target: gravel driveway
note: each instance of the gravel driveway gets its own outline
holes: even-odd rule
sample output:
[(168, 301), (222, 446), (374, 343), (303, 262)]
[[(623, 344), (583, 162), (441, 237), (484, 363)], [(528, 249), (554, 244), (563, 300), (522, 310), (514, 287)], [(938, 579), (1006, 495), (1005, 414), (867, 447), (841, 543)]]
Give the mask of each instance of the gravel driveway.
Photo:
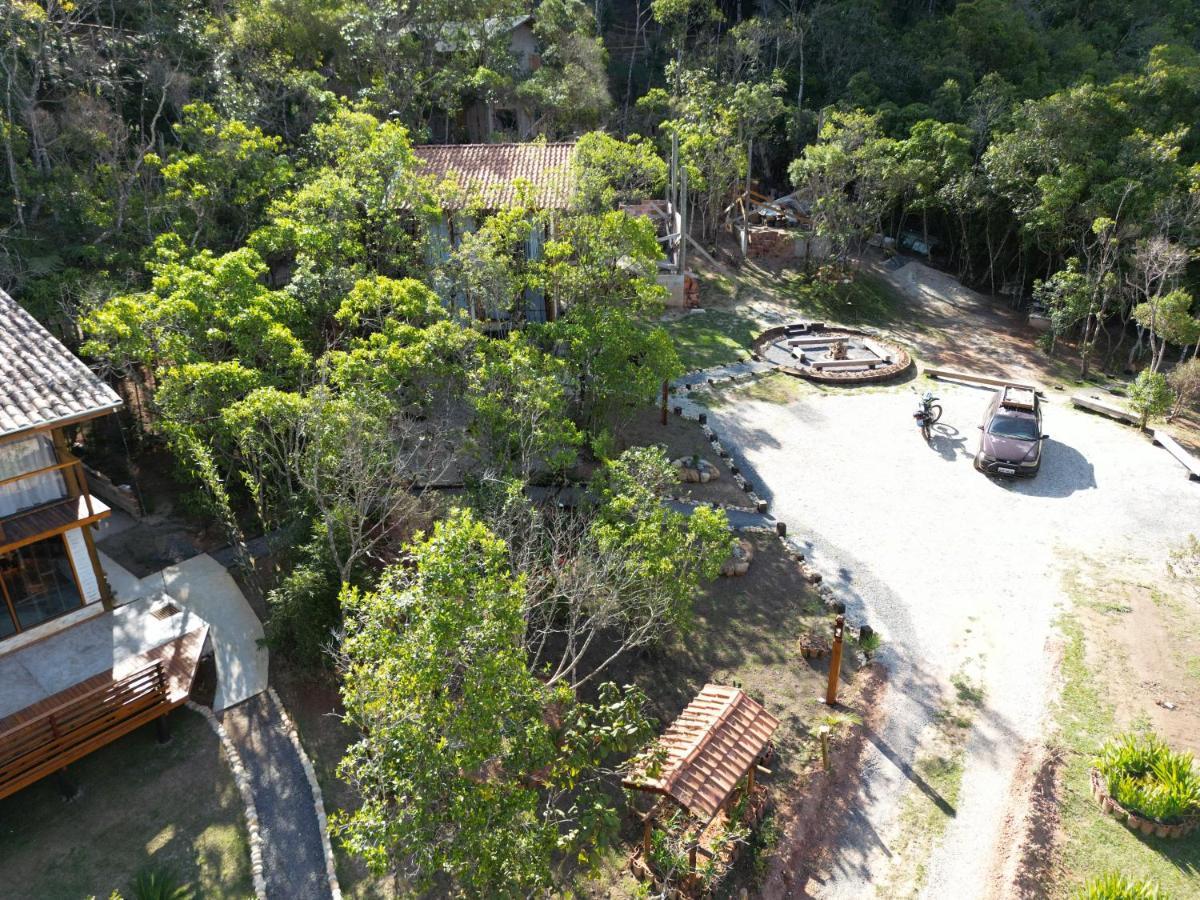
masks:
[(1061, 577), (1078, 553), (1158, 558), (1200, 525), (1200, 484), (1189, 483), (1181, 466), (1131, 428), (1072, 410), (1059, 394), (1045, 410), (1044, 430), (1050, 435), (1041, 474), (1030, 482), (995, 481), (973, 471), (980, 416), (990, 392), (966, 387), (940, 386), (945, 414), (930, 445), (925, 444), (911, 418), (917, 394), (910, 385), (892, 390), (831, 392), (783, 405), (752, 401), (709, 413), (724, 444), (736, 451), (792, 536), (811, 545), (810, 559), (848, 600), (852, 619), (870, 622), (885, 638), (883, 657), (892, 672), (887, 726), (871, 737), (861, 815), (848, 824), (847, 838), (821, 880), (820, 896), (855, 898), (872, 895), (887, 879), (900, 799), (915, 783), (910, 767), (924, 733), (945, 699), (950, 675), (966, 671), (982, 682), (987, 695), (970, 736), (959, 803), (944, 838), (928, 862), (927, 897), (982, 897), (991, 892), (990, 860), (995, 859), (1020, 754), (1041, 735), (1052, 690), (1054, 621), (1066, 603)]

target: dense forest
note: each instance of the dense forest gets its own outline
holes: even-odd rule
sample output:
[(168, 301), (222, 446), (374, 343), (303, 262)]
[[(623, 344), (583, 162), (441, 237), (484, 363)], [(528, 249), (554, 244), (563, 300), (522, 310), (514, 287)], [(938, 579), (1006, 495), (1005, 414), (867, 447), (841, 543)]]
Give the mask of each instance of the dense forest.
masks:
[[(937, 264), (986, 291), (1044, 303), (1053, 324), (1047, 341), (1072, 340), (1083, 365), (1159, 370), (1197, 353), (1194, 257), (1200, 229), (1200, 6), (1190, 0), (929, 0), (887, 3), (876, 0), (395, 0), (1, 0), (0, 284), (122, 387), (134, 444), (167, 446), (210, 516), (239, 544), (249, 531), (290, 536), (270, 597), (270, 642), (302, 666), (341, 666), (348, 719), (366, 735), (343, 764), (364, 803), (334, 824), (341, 838), (379, 872), (403, 870), (417, 884), (536, 892), (554, 881), (552, 862), (584, 852), (615, 820), (599, 778), (604, 758), (630, 752), (648, 733), (637, 690), (599, 683), (611, 660), (686, 625), (696, 584), (715, 575), (730, 546), (724, 513), (703, 508), (687, 517), (660, 504), (674, 471), (659, 450), (617, 451), (612, 422), (682, 370), (660, 318), (665, 292), (654, 279), (662, 252), (651, 224), (617, 210), (618, 201), (662, 194), (673, 145), (686, 172), (693, 237), (710, 248), (723, 237), (723, 212), (748, 182), (771, 196), (793, 192), (843, 270), (877, 238), (919, 232)], [(426, 143), (577, 140), (577, 194), (537, 257), (522, 252), (547, 211), (517, 208), (493, 214), (442, 253), (434, 220), (454, 188), (423, 176), (413, 148)], [(531, 482), (587, 481), (587, 502), (572, 511), (543, 511), (527, 498)], [(450, 480), (470, 499), (449, 515), (422, 487)], [(495, 337), (459, 313), (455, 301), (516, 326)], [(559, 313), (548, 322), (522, 320), (530, 293), (552, 297)], [(516, 52), (512, 32), (530, 27), (535, 47)], [(396, 797), (418, 798), (398, 819)]]

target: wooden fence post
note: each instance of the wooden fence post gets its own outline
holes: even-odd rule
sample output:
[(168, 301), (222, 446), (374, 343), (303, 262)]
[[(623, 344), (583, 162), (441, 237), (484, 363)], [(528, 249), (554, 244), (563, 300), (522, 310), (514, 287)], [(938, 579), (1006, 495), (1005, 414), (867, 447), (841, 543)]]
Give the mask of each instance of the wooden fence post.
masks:
[(826, 699), (827, 705), (835, 705), (837, 701), (837, 694), (843, 646), (844, 616), (839, 614), (835, 620), (833, 642)]

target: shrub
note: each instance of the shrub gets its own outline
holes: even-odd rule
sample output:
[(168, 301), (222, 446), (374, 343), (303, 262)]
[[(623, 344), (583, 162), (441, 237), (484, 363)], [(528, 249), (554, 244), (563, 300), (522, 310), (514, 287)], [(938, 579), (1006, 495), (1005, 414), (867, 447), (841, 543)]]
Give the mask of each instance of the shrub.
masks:
[(181, 883), (174, 871), (164, 866), (149, 866), (139, 871), (134, 878), (132, 889), (134, 900), (189, 900), (194, 896), (190, 886)]
[(1155, 735), (1126, 734), (1108, 742), (1101, 749), (1094, 763), (1106, 781), (1109, 795), (1126, 809), (1160, 822), (1169, 823), (1200, 814), (1200, 777), (1194, 769), (1192, 753), (1173, 751)]
[(1108, 873), (1088, 881), (1075, 895), (1076, 900), (1168, 900), (1168, 896), (1152, 881), (1135, 881), (1117, 873)]

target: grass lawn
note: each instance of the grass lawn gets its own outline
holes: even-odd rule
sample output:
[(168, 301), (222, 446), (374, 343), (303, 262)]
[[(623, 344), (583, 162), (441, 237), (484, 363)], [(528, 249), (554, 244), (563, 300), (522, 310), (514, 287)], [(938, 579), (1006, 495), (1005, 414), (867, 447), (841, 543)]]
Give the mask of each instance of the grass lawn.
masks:
[(208, 898), (241, 898), (253, 896), (248, 843), (241, 799), (220, 750), (217, 737), (200, 715), (182, 708), (169, 716), (172, 739), (165, 747), (157, 744), (154, 726), (146, 726), (70, 766), (70, 776), (82, 789), (73, 802), (64, 802), (53, 780), (48, 778), (0, 802), (0, 869), (6, 889), (21, 888), (11, 896), (74, 900), (93, 895), (106, 899), (114, 889), (128, 894), (135, 875), (146, 866), (165, 866), (180, 882), (190, 884), (197, 896)]
[[(1076, 608), (1060, 622), (1065, 639), (1061, 671), (1065, 682), (1057, 713), (1057, 743), (1063, 752), (1060, 798), (1061, 853), (1058, 894), (1069, 897), (1083, 880), (1115, 870), (1131, 878), (1154, 880), (1169, 897), (1200, 897), (1200, 832), (1178, 841), (1136, 834), (1118, 821), (1102, 813), (1090, 794), (1089, 771), (1099, 745), (1123, 730), (1153, 728), (1177, 749), (1195, 749), (1197, 711), (1187, 706), (1169, 713), (1149, 702), (1145, 687), (1136, 683), (1156, 674), (1161, 681), (1152, 688), (1154, 696), (1196, 695), (1196, 685), (1186, 674), (1196, 642), (1197, 610), (1172, 601), (1175, 589), (1163, 594), (1151, 584), (1124, 583), (1099, 571), (1089, 579), (1069, 581), (1076, 598)], [(1166, 634), (1178, 634), (1188, 645), (1167, 646), (1148, 617), (1161, 611)], [(1136, 665), (1155, 665), (1154, 673), (1134, 671)], [(1100, 589), (1086, 582), (1102, 580)], [(1131, 651), (1143, 657), (1131, 660)]]
[(858, 271), (848, 283), (837, 282), (828, 283), (793, 274), (782, 275), (778, 290), (780, 297), (795, 307), (800, 315), (806, 318), (845, 325), (887, 326), (899, 320), (905, 313), (906, 301), (890, 285), (871, 273)]
[(702, 312), (688, 314), (662, 325), (672, 337), (685, 370), (691, 370), (732, 363), (748, 354), (754, 339), (761, 330), (754, 318), (737, 311), (706, 309)]

